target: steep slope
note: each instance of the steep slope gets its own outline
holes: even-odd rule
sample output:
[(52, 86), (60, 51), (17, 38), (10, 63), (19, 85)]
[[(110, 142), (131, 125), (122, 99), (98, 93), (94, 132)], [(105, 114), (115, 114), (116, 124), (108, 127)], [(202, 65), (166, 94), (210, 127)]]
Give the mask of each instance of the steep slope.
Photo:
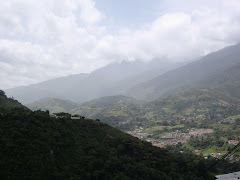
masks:
[(78, 81), (80, 83), (85, 80), (88, 76), (88, 74), (76, 74), (78, 75), (74, 75), (66, 77), (54, 79), (35, 84), (31, 84), (33, 85), (19, 87), (5, 90), (6, 94), (10, 96), (12, 96), (24, 104), (28, 104), (41, 99), (50, 97), (57, 98), (66, 99), (70, 99), (69, 97), (69, 93), (71, 90), (74, 83), (75, 85)]
[[(84, 102), (101, 97), (106, 96), (118, 95), (121, 94), (138, 83), (142, 83), (146, 80), (149, 80), (169, 70), (180, 66), (182, 64), (177, 64), (165, 59), (159, 59), (154, 61), (146, 62), (142, 62), (138, 61), (134, 62), (130, 62), (112, 63), (89, 74), (80, 74), (51, 80), (31, 85), (24, 87), (20, 87), (6, 90), (6, 93), (10, 96), (12, 96), (21, 102), (25, 104), (33, 102), (37, 100), (49, 97), (59, 98), (63, 99), (67, 99), (77, 103), (81, 103)], [(154, 71), (154, 73), (149, 73), (149, 71)]]
[(203, 57), (199, 60), (191, 63), (179, 68), (165, 73), (156, 78), (144, 83), (134, 87), (126, 93), (126, 95), (134, 97), (138, 99), (149, 100), (157, 99), (165, 94), (171, 94), (177, 88), (183, 87), (200, 80), (214, 75), (222, 71), (224, 71), (240, 63), (240, 44), (227, 47), (221, 50), (207, 55)]
[(146, 179), (182, 179), (189, 180), (196, 179), (200, 180), (213, 178), (208, 173), (203, 157), (194, 156), (188, 153), (185, 158), (184, 154), (174, 155), (164, 149), (153, 147), (150, 143), (140, 140), (122, 132), (103, 123), (91, 120), (82, 120), (60, 119), (50, 118), (46, 112), (38, 111), (32, 112), (28, 110), (20, 109), (16, 109), (0, 115), (0, 135), (1, 139), (0, 158), (0, 175), (1, 179), (90, 179), (135, 179), (141, 180)]
[(22, 107), (24, 106), (17, 101), (13, 99), (9, 98), (6, 97), (8, 96), (6, 96), (4, 91), (0, 90), (0, 112), (2, 112), (18, 107)]
[(26, 105), (29, 109), (34, 110), (40, 110), (38, 109), (44, 110), (48, 110), (52, 113), (61, 112), (68, 112), (73, 109), (78, 107), (79, 105), (68, 100), (66, 100), (55, 98), (45, 98)]
[(236, 99), (240, 99), (240, 90), (239, 92), (240, 86), (240, 63), (224, 71), (218, 73), (210, 77), (203, 79), (192, 84), (191, 83), (191, 87), (198, 88), (210, 88), (223, 93)]

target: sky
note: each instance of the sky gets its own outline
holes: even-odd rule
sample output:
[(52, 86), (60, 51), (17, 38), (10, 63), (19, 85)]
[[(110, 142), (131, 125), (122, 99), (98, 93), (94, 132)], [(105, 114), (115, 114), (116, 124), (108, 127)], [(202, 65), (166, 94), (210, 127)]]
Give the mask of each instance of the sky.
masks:
[(81, 73), (88, 73), (96, 69), (115, 61), (133, 61), (137, 60), (146, 61), (153, 59), (165, 57), (173, 61), (181, 61), (190, 60), (220, 49), (226, 46), (232, 45), (240, 42), (240, 0), (148, 0), (40, 0), (0, 0), (1, 4), (0, 11), (0, 89), (5, 89), (32, 84), (46, 80)]

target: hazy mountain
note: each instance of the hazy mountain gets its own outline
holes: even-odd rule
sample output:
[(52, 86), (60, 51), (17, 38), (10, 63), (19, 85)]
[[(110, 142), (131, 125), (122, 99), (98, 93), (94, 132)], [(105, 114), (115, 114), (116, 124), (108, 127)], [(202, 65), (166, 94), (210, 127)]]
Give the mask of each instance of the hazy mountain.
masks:
[(122, 94), (123, 92), (137, 84), (153, 78), (171, 69), (181, 66), (181, 64), (174, 63), (166, 59), (159, 59), (148, 62), (143, 62), (139, 61), (131, 62), (112, 63), (89, 74), (80, 74), (51, 80), (31, 85), (24, 87), (20, 87), (6, 90), (7, 94), (17, 99), (21, 102), (25, 104), (30, 103), (37, 100), (48, 97), (52, 97), (56, 98), (67, 99), (78, 103), (81, 102), (85, 102), (97, 98), (105, 96), (110, 96)]
[(61, 112), (67, 112), (79, 106), (79, 105), (68, 100), (66, 100), (55, 98), (45, 98), (26, 105), (29, 109), (33, 110), (37, 110), (41, 109), (42, 110), (48, 110), (52, 113)]
[[(32, 103), (26, 105), (29, 109), (34, 110), (40, 110), (38, 109), (44, 110), (48, 110), (51, 112), (49, 113), (64, 112), (69, 112), (73, 110), (74, 109), (79, 109), (79, 107), (82, 107), (84, 110), (84, 107), (95, 108), (101, 108), (107, 106), (118, 104), (130, 104), (128, 105), (134, 104), (138, 104), (143, 103), (143, 101), (139, 101), (133, 98), (120, 95), (116, 96), (109, 96), (103, 97), (86, 102), (80, 105), (70, 101), (57, 98), (47, 98), (41, 99)], [(81, 114), (83, 113), (78, 113)]]
[(73, 84), (79, 81), (83, 81), (84, 79), (88, 77), (88, 74), (77, 74), (79, 75), (74, 75), (66, 77), (54, 79), (35, 84), (30, 85), (28, 86), (24, 86), (11, 89), (5, 90), (6, 94), (10, 95), (17, 99), (21, 102), (25, 104), (31, 103), (38, 100), (49, 97), (68, 99), (69, 95), (67, 93), (63, 93), (66, 92), (71, 91)]
[(227, 70), (239, 64), (240, 62), (240, 44), (230, 46), (216, 52), (211, 53), (203, 57), (199, 60), (191, 63), (184, 66), (167, 72), (151, 80), (138, 85), (133, 88), (126, 93), (126, 95), (134, 97), (137, 99), (152, 100), (162, 96), (168, 94), (175, 92), (176, 88), (187, 86), (192, 87), (191, 84), (196, 82), (213, 76), (219, 73)]

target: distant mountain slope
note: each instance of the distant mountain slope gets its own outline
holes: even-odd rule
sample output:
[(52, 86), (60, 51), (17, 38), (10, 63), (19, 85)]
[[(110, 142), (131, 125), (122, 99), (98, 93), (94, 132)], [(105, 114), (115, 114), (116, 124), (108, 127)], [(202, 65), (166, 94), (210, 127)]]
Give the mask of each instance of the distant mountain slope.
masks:
[[(25, 87), (21, 87), (5, 90), (8, 95), (12, 96), (21, 102), (25, 104), (30, 103), (43, 98), (51, 97), (71, 100), (71, 101), (79, 103), (85, 102), (94, 99), (105, 96), (110, 96), (117, 95), (121, 94), (138, 83), (141, 83), (147, 80), (149, 80), (169, 70), (180, 66), (182, 64), (177, 64), (170, 61), (166, 59), (159, 59), (154, 61), (146, 62), (139, 62), (141, 61), (132, 62), (112, 63), (89, 74), (80, 74), (51, 80), (31, 85)], [(154, 73), (149, 73), (149, 71), (154, 71)]]
[(0, 90), (0, 112), (1, 112), (12, 109), (18, 107), (23, 107), (23, 105), (21, 104), (16, 100), (10, 98), (6, 98), (8, 97), (6, 96), (4, 91)]
[(240, 44), (230, 46), (216, 52), (207, 55), (203, 57), (199, 60), (186, 65), (177, 69), (172, 70), (161, 75), (151, 80), (136, 86), (127, 92), (125, 95), (135, 97), (136, 99), (149, 100), (153, 100), (166, 94), (171, 94), (177, 88), (183, 87), (191, 84), (202, 79), (212, 76), (220, 72), (224, 71), (237, 65), (240, 63)]
[(181, 119), (186, 120), (192, 120), (194, 121), (198, 119), (204, 123), (202, 124), (212, 121), (218, 121), (229, 116), (240, 113), (240, 101), (237, 100), (222, 93), (209, 89), (192, 89), (171, 97), (163, 98), (150, 102), (145, 107), (149, 115), (148, 118), (154, 121), (162, 120), (177, 121)]
[(224, 94), (240, 100), (240, 63), (224, 71), (218, 73), (214, 75), (201, 80), (191, 84), (191, 87), (198, 88), (210, 88), (220, 92), (224, 93)]
[[(138, 117), (144, 115), (144, 110), (140, 105), (130, 104), (112, 104), (114, 105), (98, 107), (86, 106), (81, 106), (71, 111), (72, 114), (80, 114), (80, 115), (94, 119), (99, 119), (103, 122), (123, 130), (128, 130), (133, 127), (133, 123), (130, 127), (129, 123), (130, 124)], [(123, 124), (124, 124), (128, 125), (127, 126), (126, 128)]]
[(97, 106), (99, 107), (89, 105), (81, 106), (71, 111), (74, 114), (80, 114), (84, 116), (96, 119), (99, 119), (104, 122), (123, 130), (128, 130), (133, 128), (136, 126), (148, 127), (149, 126), (154, 126), (158, 124), (162, 124), (163, 121), (167, 121), (170, 123), (179, 124), (181, 120), (184, 120), (180, 123), (188, 123), (197, 120), (199, 128), (204, 127), (207, 123), (220, 121), (224, 118), (234, 115), (240, 114), (240, 101), (226, 94), (210, 89), (191, 89), (176, 95), (158, 99), (154, 101), (148, 102), (144, 104), (114, 104), (110, 106)]
[(48, 110), (52, 113), (61, 112), (69, 112), (70, 110), (75, 108), (79, 106), (79, 105), (68, 100), (66, 100), (55, 98), (45, 98), (26, 105), (29, 109), (33, 110), (37, 110), (41, 109), (42, 110)]
[(69, 119), (60, 119), (50, 118), (47, 112), (38, 111), (32, 112), (21, 108), (12, 110), (0, 115), (0, 134), (1, 140), (0, 157), (1, 161), (0, 166), (0, 179), (84, 179), (88, 180), (97, 179), (132, 179), (141, 180), (150, 179), (154, 180), (179, 179), (190, 180), (194, 179), (203, 180), (212, 178), (206, 167), (204, 158), (190, 153), (184, 154), (173, 154), (166, 150), (153, 146), (149, 143), (138, 139), (102, 123), (88, 119), (75, 120)]
[(135, 104), (144, 103), (141, 101), (139, 101), (133, 98), (120, 95), (116, 96), (107, 96), (92, 100), (88, 102), (82, 104), (82, 106), (98, 107), (102, 107), (116, 104)]

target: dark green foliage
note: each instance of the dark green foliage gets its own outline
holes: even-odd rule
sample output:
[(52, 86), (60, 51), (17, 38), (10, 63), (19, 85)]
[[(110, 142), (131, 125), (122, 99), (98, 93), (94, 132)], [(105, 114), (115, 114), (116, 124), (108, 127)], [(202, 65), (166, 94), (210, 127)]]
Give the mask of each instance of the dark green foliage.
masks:
[(16, 108), (6, 112), (0, 116), (0, 173), (1, 179), (165, 179), (210, 179), (206, 169), (203, 168), (201, 162), (195, 162), (191, 165), (188, 160), (184, 158), (176, 158), (166, 150), (154, 147), (150, 143), (142, 141), (107, 125), (93, 120), (74, 120), (67, 118), (60, 119), (50, 118), (48, 112), (38, 111), (32, 112), (23, 108)]
[[(217, 148), (222, 150), (223, 151), (227, 151), (232, 148), (233, 148), (234, 145), (228, 143), (228, 140), (235, 140), (240, 141), (239, 133), (240, 127), (240, 123), (239, 125), (237, 120), (236, 122), (228, 125), (227, 126), (226, 128), (223, 127), (219, 128), (217, 127), (213, 128), (214, 132), (210, 134), (207, 134), (203, 136), (197, 137), (192, 137), (188, 142), (189, 145), (196, 149), (203, 149), (208, 148), (214, 146)], [(236, 154), (240, 152), (240, 148), (239, 148), (235, 150)], [(211, 127), (211, 126), (212, 125), (208, 126)]]
[[(167, 148), (175, 157), (175, 159), (177, 159), (181, 161), (182, 157), (184, 159), (186, 159), (188, 165), (191, 167), (199, 169), (199, 171), (194, 173), (199, 174), (197, 173), (201, 174), (201, 169), (203, 173), (205, 171), (203, 170), (209, 169), (207, 170), (214, 174), (224, 174), (239, 171), (240, 169), (240, 162), (238, 161), (233, 162), (229, 162), (229, 160), (222, 160), (220, 163), (217, 158), (211, 157), (207, 157), (209, 158), (205, 159), (200, 155), (193, 154), (192, 151), (181, 144), (179, 144), (175, 146), (167, 146)], [(178, 152), (180, 151), (183, 151), (183, 153)]]
[(4, 91), (0, 90), (0, 96), (6, 96)]
[(17, 101), (12, 98), (7, 98), (7, 96), (6, 96), (4, 91), (0, 90), (0, 113), (16, 107), (22, 107), (24, 106)]

